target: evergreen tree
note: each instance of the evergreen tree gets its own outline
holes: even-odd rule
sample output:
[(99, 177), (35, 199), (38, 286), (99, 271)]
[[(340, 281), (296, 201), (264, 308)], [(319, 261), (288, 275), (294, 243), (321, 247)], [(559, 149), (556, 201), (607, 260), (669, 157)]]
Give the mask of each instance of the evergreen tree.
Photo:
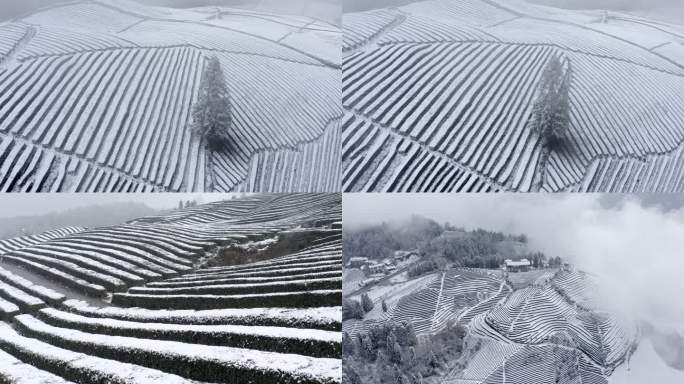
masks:
[(193, 108), (194, 132), (202, 138), (205, 139), (207, 144), (210, 148), (215, 149), (219, 147), (229, 132), (231, 124), (231, 109), (228, 89), (219, 59), (215, 55), (209, 59), (202, 75), (199, 91), (199, 95), (198, 100)]
[(343, 376), (342, 380), (343, 384), (362, 384), (362, 381), (360, 377), (356, 372), (351, 365), (345, 364), (343, 367)]
[(360, 342), (361, 348), (360, 353), (363, 358), (368, 361), (375, 361), (377, 355), (377, 351), (374, 347), (372, 342), (368, 334), (364, 333), (360, 338)]
[(414, 346), (418, 344), (418, 342), (416, 334), (414, 329), (411, 323), (406, 323), (407, 335), (408, 342), (407, 345)]
[(391, 328), (387, 335), (386, 348), (389, 359), (392, 363), (397, 363), (401, 362), (401, 348), (398, 343), (395, 334)]
[(364, 293), (361, 298), (361, 302), (363, 309), (366, 313), (370, 312), (373, 309), (374, 305), (372, 301), (367, 294)]
[(358, 301), (349, 299), (344, 299), (342, 307), (342, 314), (343, 320), (354, 319), (363, 319), (364, 311), (361, 305)]
[(564, 139), (570, 123), (570, 109), (569, 94), (571, 78), (571, 72), (569, 63), (567, 70), (564, 70), (560, 57), (554, 55), (549, 60), (543, 72), (541, 80), (538, 88), (538, 96), (533, 109), (532, 131), (541, 137), (545, 146), (552, 148), (558, 145)]
[(407, 384), (408, 381), (407, 381), (405, 377), (396, 364), (393, 367), (393, 384)]
[(342, 345), (342, 351), (345, 357), (346, 356), (351, 356), (355, 355), (356, 351), (356, 347), (354, 342), (351, 337), (347, 332), (343, 332)]
[(408, 353), (406, 354), (407, 366), (414, 366), (416, 363), (416, 358), (417, 358), (416, 354), (415, 347), (411, 346), (408, 350)]
[(388, 308), (385, 300), (383, 298), (382, 303), (382, 308), (383, 312), (387, 312)]

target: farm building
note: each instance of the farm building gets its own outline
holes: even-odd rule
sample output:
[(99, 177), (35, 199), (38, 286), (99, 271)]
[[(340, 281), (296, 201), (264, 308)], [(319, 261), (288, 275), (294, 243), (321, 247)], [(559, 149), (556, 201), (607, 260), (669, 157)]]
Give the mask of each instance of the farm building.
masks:
[(511, 272), (524, 272), (528, 271), (531, 264), (528, 259), (522, 259), (518, 261), (514, 261), (509, 259), (506, 259), (504, 264), (505, 270)]
[(351, 257), (348, 263), (348, 266), (352, 268), (361, 268), (367, 266), (369, 262), (367, 257)]
[(417, 255), (417, 251), (405, 251), (399, 250), (394, 252), (394, 258), (395, 262), (399, 262), (407, 260), (413, 255)]
[(382, 263), (372, 263), (367, 265), (366, 269), (367, 273), (371, 275), (376, 274), (384, 274), (386, 270), (386, 266)]

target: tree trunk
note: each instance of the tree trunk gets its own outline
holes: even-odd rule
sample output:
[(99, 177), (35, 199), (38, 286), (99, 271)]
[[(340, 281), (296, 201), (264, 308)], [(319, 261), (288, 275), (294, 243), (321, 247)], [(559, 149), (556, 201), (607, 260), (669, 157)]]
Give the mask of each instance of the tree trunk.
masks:
[(214, 160), (214, 155), (213, 151), (210, 147), (208, 140), (205, 144), (205, 158), (206, 156), (205, 172), (209, 177), (207, 178), (205, 174), (205, 178), (208, 182), (208, 184), (205, 188), (207, 192), (214, 192), (216, 187), (215, 183)]

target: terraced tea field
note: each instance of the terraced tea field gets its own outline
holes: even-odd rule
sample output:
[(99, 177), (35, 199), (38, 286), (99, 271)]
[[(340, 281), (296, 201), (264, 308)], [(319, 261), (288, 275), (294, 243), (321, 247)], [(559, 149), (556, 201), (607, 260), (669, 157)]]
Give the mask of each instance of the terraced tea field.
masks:
[(341, 382), (341, 196), (337, 194), (297, 194), (293, 195), (256, 195), (203, 205), (138, 219), (116, 226), (92, 229), (71, 228), (3, 242), (0, 264), (0, 379), (9, 382), (144, 383), (151, 382), (193, 383), (197, 382), (334, 383)]
[[(510, 289), (504, 282), (494, 275), (481, 270), (474, 270), (466, 268), (457, 268), (443, 272), (426, 275), (405, 282), (395, 283), (390, 282), (371, 288), (368, 293), (374, 304), (374, 309), (366, 315), (362, 321), (344, 321), (344, 331), (352, 335), (369, 328), (373, 323), (386, 321), (411, 323), (417, 336), (429, 336), (443, 329), (450, 323), (457, 323), (467, 324), (476, 314), (486, 311), (507, 295)], [(381, 304), (384, 299), (388, 308), (387, 312), (382, 311)], [(348, 298), (359, 300), (360, 294)]]
[(616, 314), (606, 311), (596, 304), (592, 305), (586, 299), (592, 295), (592, 278), (581, 272), (572, 270), (560, 270), (551, 279), (512, 292), (488, 310), (479, 314), (467, 326), (470, 345), (478, 345), (464, 370), (454, 370), (444, 379), (444, 383), (492, 383), (499, 382), (524, 383), (528, 382), (543, 383), (608, 383), (608, 379), (615, 368), (626, 362), (638, 340), (639, 332), (636, 325)]
[[(684, 192), (684, 171), (682, 151), (684, 112), (682, 94), (684, 87), (684, 28), (610, 11), (604, 23), (603, 12), (562, 10), (530, 4), (522, 0), (426, 0), (399, 7), (343, 15), (343, 64), (342, 179), (343, 191), (406, 191), (439, 192), (534, 191)], [(531, 129), (532, 109), (539, 96), (538, 85), (550, 57), (559, 57), (571, 75), (569, 129), (559, 146), (549, 149)]]
[[(368, 294), (376, 306), (360, 320), (344, 320), (343, 331), (353, 337), (370, 330), (373, 326), (383, 322), (407, 322), (412, 325), (420, 343), (430, 343), (431, 337), (450, 326), (459, 325), (466, 328), (464, 351), (458, 362), (450, 362), (453, 367), (437, 380), (446, 384), (538, 383), (542, 384), (571, 383), (607, 383), (612, 372), (628, 360), (639, 340), (639, 330), (636, 324), (618, 314), (606, 311), (595, 296), (596, 288), (594, 278), (571, 268), (540, 270), (536, 279), (516, 289), (508, 279), (493, 271), (463, 268), (453, 268), (392, 285), (385, 283), (371, 287)], [(380, 309), (383, 299), (387, 305), (387, 312)]]
[[(261, 13), (228, 8), (175, 9), (143, 6), (131, 1), (86, 0), (58, 4), (0, 25), (0, 192), (13, 191), (231, 191), (322, 192), (339, 190), (340, 160), (340, 34), (339, 27), (306, 17)], [(192, 131), (192, 106), (197, 102), (200, 80), (207, 58), (215, 56), (220, 60), (230, 95), (231, 128), (220, 148), (209, 150)]]

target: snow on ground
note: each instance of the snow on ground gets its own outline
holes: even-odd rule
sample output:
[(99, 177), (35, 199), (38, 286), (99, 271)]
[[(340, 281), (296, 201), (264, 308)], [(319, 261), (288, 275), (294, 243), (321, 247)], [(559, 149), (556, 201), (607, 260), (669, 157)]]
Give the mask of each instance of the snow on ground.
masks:
[(275, 244), (279, 241), (279, 238), (276, 234), (276, 236), (258, 241), (250, 241), (245, 243), (233, 245), (236, 247), (250, 252), (263, 251), (267, 250), (269, 247)]
[(90, 306), (89, 303), (77, 300), (68, 300), (63, 303), (68, 308), (72, 308), (78, 312), (91, 316), (108, 317), (138, 321), (165, 321), (163, 322), (174, 321), (181, 323), (214, 323), (222, 321), (235, 321), (235, 319), (245, 319), (268, 318), (280, 319), (284, 321), (330, 323), (341, 322), (341, 307), (326, 307), (301, 309), (291, 308), (230, 308), (210, 310), (153, 310), (138, 308), (105, 307), (103, 308)]
[[(234, 127), (223, 148), (214, 152), (214, 191), (267, 189), (280, 192), (286, 189), (301, 191), (336, 191), (339, 162), (332, 149), (338, 142), (340, 59), (340, 29), (317, 18), (223, 8), (219, 19), (215, 8), (179, 9), (153, 7), (127, 0), (81, 0), (44, 8), (2, 26), (0, 38), (0, 72), (10, 65), (17, 70), (11, 75), (27, 80), (18, 82), (6, 77), (0, 79), (5, 94), (11, 96), (0, 110), (0, 154), (7, 166), (0, 181), (0, 189), (18, 191), (79, 191), (202, 190), (210, 175), (205, 174), (205, 152), (188, 128), (192, 123), (192, 107), (196, 102), (204, 58), (216, 55), (222, 63), (229, 90)], [(314, 174), (298, 163), (306, 157), (306, 164), (317, 164)], [(5, 127), (13, 120), (11, 136)]]
[[(441, 273), (433, 273), (422, 276), (401, 283), (375, 286), (367, 293), (375, 305), (372, 311), (368, 312), (364, 317), (365, 320), (370, 320), (383, 318), (386, 314), (383, 312), (381, 303), (384, 299), (389, 308), (394, 308), (399, 300), (404, 297), (415, 291), (423, 288), (439, 277)], [(354, 299), (361, 299), (357, 295)]]
[(235, 13), (230, 10), (224, 10), (220, 19), (214, 19), (206, 21), (210, 24), (239, 30), (263, 37), (272, 40), (280, 40), (288, 34), (298, 30), (298, 25), (268, 19), (258, 15), (246, 15)]
[(365, 278), (365, 274), (360, 269), (356, 268), (345, 268), (343, 271), (343, 294), (346, 295), (355, 291), (360, 288), (360, 284)]
[(587, 25), (592, 28), (630, 41), (647, 48), (652, 48), (675, 40), (674, 36), (668, 34), (646, 25), (630, 21), (609, 19), (606, 23), (598, 22)]
[(336, 63), (341, 61), (341, 53), (340, 49), (342, 42), (342, 35), (338, 32), (332, 32), (325, 30), (303, 29), (289, 34), (280, 41), (287, 45), (310, 53), (329, 62)]

